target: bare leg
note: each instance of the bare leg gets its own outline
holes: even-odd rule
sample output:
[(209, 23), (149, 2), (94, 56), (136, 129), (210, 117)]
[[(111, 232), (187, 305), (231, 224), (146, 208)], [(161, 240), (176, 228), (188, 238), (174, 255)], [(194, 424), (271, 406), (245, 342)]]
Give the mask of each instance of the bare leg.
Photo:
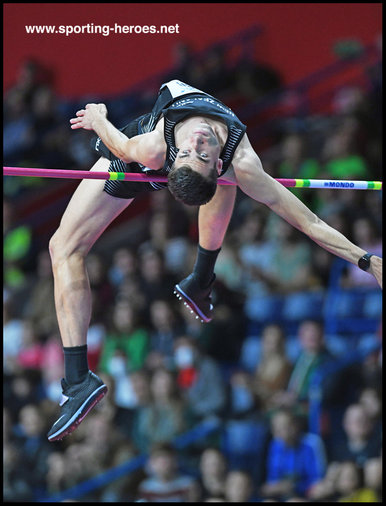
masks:
[[(95, 242), (112, 221), (131, 203), (133, 199), (123, 199), (112, 197), (103, 191), (104, 180), (83, 180), (75, 192), (63, 216), (59, 227), (51, 239), (49, 247), (51, 256), (53, 270), (55, 290), (55, 303), (57, 315), (63, 346), (68, 347), (86, 345), (87, 332), (91, 316), (91, 297), (89, 281), (85, 265), (85, 257)], [(102, 157), (96, 163), (91, 170), (98, 171), (107, 171), (110, 162)]]
[(199, 214), (199, 246), (195, 264), (193, 269), (193, 273), (176, 285), (175, 290), (176, 296), (184, 301), (201, 321), (209, 322), (212, 318), (213, 306), (211, 302), (211, 291), (214, 278), (213, 272), (219, 249), (222, 245), (228, 225), (232, 215), (237, 188), (234, 186), (218, 186), (215, 195), (209, 203), (200, 207)]
[(223, 242), (233, 211), (237, 189), (236, 186), (222, 186), (218, 185), (215, 195), (210, 202), (205, 205), (200, 207), (199, 212), (199, 242), (200, 246), (208, 250), (216, 250), (220, 248)]

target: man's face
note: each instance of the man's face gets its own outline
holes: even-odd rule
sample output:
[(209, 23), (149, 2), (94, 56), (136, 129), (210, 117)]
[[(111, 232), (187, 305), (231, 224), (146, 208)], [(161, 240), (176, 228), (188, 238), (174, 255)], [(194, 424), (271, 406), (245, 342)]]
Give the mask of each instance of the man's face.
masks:
[(371, 430), (371, 423), (365, 411), (362, 406), (358, 405), (352, 405), (347, 408), (344, 416), (343, 425), (348, 438), (359, 439), (367, 438), (367, 437)]
[(221, 148), (215, 133), (210, 125), (203, 121), (198, 120), (191, 123), (178, 144), (179, 151), (174, 164), (174, 169), (184, 165), (188, 165), (194, 170), (206, 177), (208, 177), (211, 171), (215, 169), (219, 175), (222, 167), (222, 161), (219, 157)]
[(289, 446), (293, 445), (297, 440), (299, 432), (298, 427), (295, 421), (289, 416), (287, 414), (278, 412), (273, 418), (271, 424), (271, 429), (274, 437), (284, 442)]
[(302, 347), (307, 353), (315, 354), (320, 352), (323, 346), (324, 337), (322, 332), (318, 325), (312, 322), (304, 322), (299, 329), (299, 336)]
[(150, 464), (152, 470), (159, 479), (163, 480), (167, 480), (174, 476), (176, 465), (175, 457), (167, 452), (159, 452), (151, 457)]

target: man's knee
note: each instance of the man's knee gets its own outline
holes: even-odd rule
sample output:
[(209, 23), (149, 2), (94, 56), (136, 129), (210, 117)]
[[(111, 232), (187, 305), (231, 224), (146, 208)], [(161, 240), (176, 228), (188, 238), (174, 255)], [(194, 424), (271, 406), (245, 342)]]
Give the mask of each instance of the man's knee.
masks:
[(86, 253), (80, 244), (75, 243), (63, 233), (60, 227), (56, 231), (51, 238), (49, 242), (49, 250), (51, 261), (53, 266), (57, 265), (69, 259), (75, 255), (84, 258), (86, 255)]

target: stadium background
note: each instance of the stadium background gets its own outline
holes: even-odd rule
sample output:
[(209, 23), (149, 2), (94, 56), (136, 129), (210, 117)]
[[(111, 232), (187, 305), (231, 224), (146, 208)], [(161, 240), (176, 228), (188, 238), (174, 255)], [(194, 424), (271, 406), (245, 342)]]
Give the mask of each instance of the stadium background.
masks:
[[(281, 324), (285, 335), (285, 353), (293, 368), (302, 349), (298, 330), (306, 319), (322, 321), (325, 341), (334, 356), (336, 394), (320, 401), (318, 382), (292, 404), (302, 416), (303, 429), (321, 435), (327, 451), (329, 465), (336, 456), (331, 449), (344, 441), (343, 414), (350, 405), (359, 403), (366, 388), (377, 400), (380, 395), (381, 294), (372, 282), (310, 242), (290, 232), (266, 212), (239, 195), (229, 234), (218, 262), (217, 319), (204, 328), (192, 325), (170, 296), (173, 280), (191, 269), (197, 240), (196, 212), (171, 203), (167, 192), (140, 199), (104, 234), (90, 256), (89, 265), (95, 307), (90, 332), (90, 363), (116, 384), (102, 410), (84, 422), (86, 429), (56, 447), (45, 442), (45, 432), (55, 414), (62, 359), (52, 305), (54, 301), (46, 246), (76, 185), (59, 181), (4, 179), (4, 301), (5, 499), (37, 500), (57, 493), (61, 499), (137, 500), (144, 471), (134, 457), (147, 454), (156, 438), (174, 441), (178, 448), (179, 472), (204, 482), (199, 461), (206, 447), (217, 446), (226, 457), (230, 468), (250, 471), (255, 486), (247, 500), (261, 497), (261, 487), (267, 477), (271, 411), (262, 400), (255, 378), (261, 364), (263, 330), (270, 324)], [(310, 173), (357, 179), (381, 179), (381, 4), (91, 4), (5, 4), (4, 15), (5, 165), (88, 169), (92, 163), (87, 133), (70, 132), (65, 128), (74, 111), (88, 101), (106, 101), (112, 122), (119, 125), (151, 106), (158, 87), (166, 78), (190, 78), (232, 106), (249, 127), (250, 137), (266, 168), (274, 177), (309, 177)], [(381, 192), (312, 191), (297, 194), (326, 219), (363, 247), (381, 248)], [(210, 363), (223, 400), (200, 412), (187, 394), (189, 378), (176, 368), (172, 342), (188, 333), (201, 346), (201, 358)], [(80, 25), (87, 24), (179, 25), (179, 35), (26, 35), (24, 25)], [(162, 430), (151, 417), (157, 410), (152, 397), (142, 404), (135, 386), (137, 378), (156, 378), (161, 364), (170, 372), (176, 392), (170, 395), (170, 423)], [(110, 349), (118, 332), (116, 320), (124, 313), (139, 313), (140, 320), (122, 324), (121, 338), (127, 345), (123, 375), (117, 359), (125, 355)], [(258, 269), (269, 269), (257, 254), (264, 246), (283, 267), (270, 273), (276, 281), (264, 279)], [(279, 251), (300, 242), (292, 268)], [(374, 419), (369, 448), (381, 437), (379, 420)], [(118, 479), (117, 469), (108, 480), (103, 473), (120, 465), (123, 478)], [(379, 452), (370, 451), (359, 467), (379, 457)], [(174, 422), (178, 414), (190, 413), (185, 422)], [(156, 279), (146, 278), (146, 271), (154, 268)], [(140, 420), (147, 420), (148, 432), (140, 430)], [(354, 378), (349, 389), (340, 377)], [(174, 440), (184, 434), (189, 444)], [(79, 463), (70, 473), (73, 460)]]

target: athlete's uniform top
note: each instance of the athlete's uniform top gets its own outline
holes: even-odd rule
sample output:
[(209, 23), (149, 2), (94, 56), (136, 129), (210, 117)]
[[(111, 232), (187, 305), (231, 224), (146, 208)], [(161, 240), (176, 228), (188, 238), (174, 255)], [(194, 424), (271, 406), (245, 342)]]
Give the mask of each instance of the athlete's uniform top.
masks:
[[(166, 157), (164, 165), (160, 170), (152, 170), (137, 162), (125, 163), (112, 154), (99, 138), (93, 139), (92, 145), (97, 152), (111, 161), (109, 168), (109, 172), (142, 172), (148, 175), (167, 175), (175, 161), (178, 151), (175, 145), (174, 129), (177, 124), (190, 116), (207, 115), (225, 122), (228, 129), (228, 137), (220, 155), (223, 162), (221, 176), (225, 173), (231, 163), (236, 149), (246, 131), (246, 127), (228, 107), (210, 95), (178, 80), (173, 80), (162, 85), (159, 91), (157, 100), (151, 112), (134, 120), (120, 130), (129, 138), (154, 130), (160, 118), (164, 116), (164, 136), (167, 147)], [(133, 198), (140, 193), (162, 189), (167, 187), (167, 183), (110, 181), (106, 181), (104, 190), (111, 195), (122, 198)]]

